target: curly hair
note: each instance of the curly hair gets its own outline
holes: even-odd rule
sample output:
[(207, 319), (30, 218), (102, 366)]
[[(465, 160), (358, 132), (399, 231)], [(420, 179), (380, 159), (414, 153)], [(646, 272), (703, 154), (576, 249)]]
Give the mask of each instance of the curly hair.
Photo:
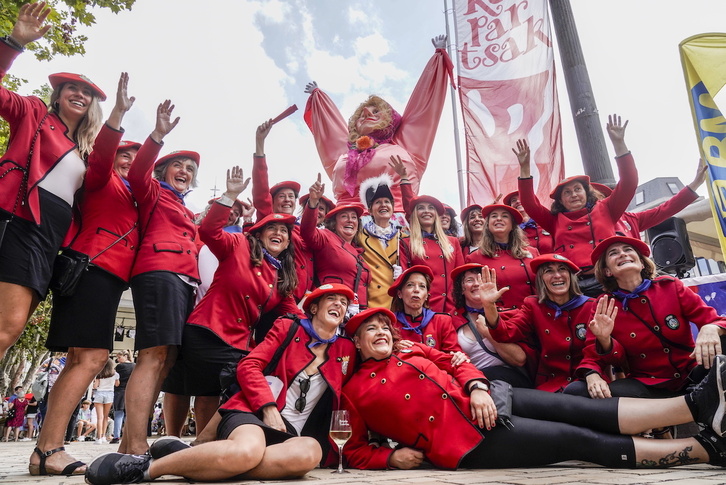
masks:
[[(100, 104), (99, 98), (93, 93), (87, 112), (81, 120), (73, 134), (73, 141), (77, 144), (81, 158), (85, 160), (91, 152), (97, 135), (102, 127), (103, 119), (103, 113)], [(62, 83), (55, 88), (51, 94), (49, 112), (60, 116), (58, 105), (58, 100), (62, 90), (66, 83)]]
[[(277, 288), (281, 295), (285, 297), (292, 295), (298, 284), (294, 255), (294, 250), (292, 237), (293, 225), (286, 224), (289, 236), (289, 244), (287, 248), (282, 251), (278, 258), (282, 263), (282, 268), (278, 273), (278, 277)], [(254, 266), (258, 267), (262, 265), (264, 258), (262, 250), (263, 246), (262, 242), (256, 237), (257, 231), (255, 234), (247, 233), (245, 234), (248, 240), (250, 247), (250, 258)], [(267, 225), (262, 228), (263, 231)]]
[(385, 129), (393, 120), (391, 105), (377, 95), (371, 95), (367, 100), (360, 104), (348, 121), (348, 129), (349, 133), (348, 142), (353, 143), (361, 136), (357, 131), (356, 124), (364, 108), (371, 106), (376, 107), (381, 115), (380, 122), (372, 128), (375, 130)]

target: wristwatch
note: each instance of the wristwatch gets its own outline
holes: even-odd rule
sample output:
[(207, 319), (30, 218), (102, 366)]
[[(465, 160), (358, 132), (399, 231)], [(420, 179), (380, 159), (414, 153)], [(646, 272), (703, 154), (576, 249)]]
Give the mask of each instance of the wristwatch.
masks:
[(474, 390), (479, 389), (484, 391), (488, 393), (489, 391), (489, 386), (485, 383), (480, 381), (476, 381), (470, 386), (469, 390), (469, 394), (471, 394)]

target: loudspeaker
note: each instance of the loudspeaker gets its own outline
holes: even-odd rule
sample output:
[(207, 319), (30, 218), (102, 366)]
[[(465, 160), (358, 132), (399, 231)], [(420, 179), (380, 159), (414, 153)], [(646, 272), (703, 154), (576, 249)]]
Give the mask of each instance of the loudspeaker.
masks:
[(695, 258), (690, 243), (685, 221), (676, 217), (672, 217), (646, 231), (652, 251), (652, 257), (658, 268), (667, 272), (671, 272), (682, 273), (695, 266)]

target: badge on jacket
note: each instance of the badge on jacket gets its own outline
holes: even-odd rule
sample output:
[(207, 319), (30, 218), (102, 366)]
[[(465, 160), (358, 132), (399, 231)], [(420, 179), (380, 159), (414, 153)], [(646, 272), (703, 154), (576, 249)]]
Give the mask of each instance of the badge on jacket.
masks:
[(436, 345), (436, 341), (433, 336), (432, 334), (427, 334), (425, 340), (425, 344), (430, 347), (435, 347)]
[(671, 330), (675, 330), (679, 328), (680, 324), (680, 323), (675, 315), (671, 314), (669, 314), (665, 319), (666, 324)]
[(344, 356), (342, 357), (341, 370), (343, 375), (347, 375), (348, 365), (349, 367), (349, 361), (350, 357), (348, 356)]
[(580, 323), (575, 326), (575, 334), (578, 339), (584, 341), (586, 340), (586, 335), (587, 329), (585, 324), (584, 323)]

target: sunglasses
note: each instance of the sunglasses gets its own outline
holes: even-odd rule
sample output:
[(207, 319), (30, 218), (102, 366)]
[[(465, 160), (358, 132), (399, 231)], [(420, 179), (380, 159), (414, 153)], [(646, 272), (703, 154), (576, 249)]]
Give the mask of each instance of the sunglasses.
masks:
[(311, 380), (312, 376), (310, 376), (306, 379), (300, 379), (300, 385), (301, 395), (295, 402), (294, 408), (295, 406), (296, 411), (302, 413), (306, 406), (306, 395), (310, 388)]

